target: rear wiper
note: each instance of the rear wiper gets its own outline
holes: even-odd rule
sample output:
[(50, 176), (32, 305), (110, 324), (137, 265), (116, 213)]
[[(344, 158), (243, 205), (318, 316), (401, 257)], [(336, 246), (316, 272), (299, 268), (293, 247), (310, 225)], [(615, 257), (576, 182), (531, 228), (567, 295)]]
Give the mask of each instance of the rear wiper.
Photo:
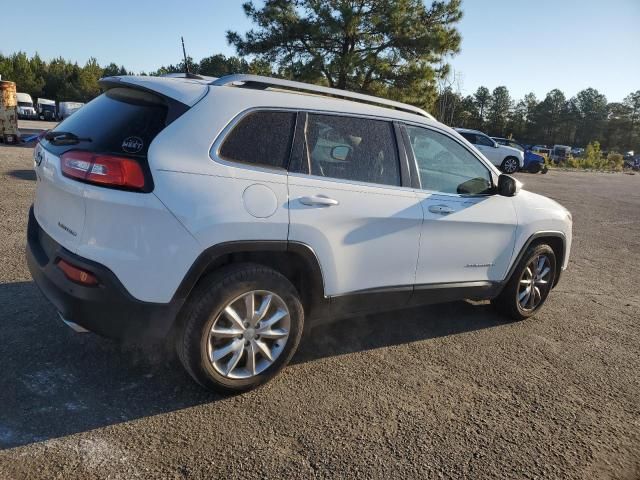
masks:
[(90, 138), (82, 138), (78, 136), (71, 132), (50, 131), (44, 135), (44, 138), (50, 142), (55, 145), (73, 145), (82, 142), (90, 142), (93, 140)]

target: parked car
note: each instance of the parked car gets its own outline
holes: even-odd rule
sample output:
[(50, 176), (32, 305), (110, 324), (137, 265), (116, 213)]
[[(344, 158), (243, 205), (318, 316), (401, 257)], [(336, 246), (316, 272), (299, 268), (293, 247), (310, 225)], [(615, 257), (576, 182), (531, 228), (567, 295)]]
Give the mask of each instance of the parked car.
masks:
[(36, 119), (37, 117), (32, 98), (29, 94), (17, 92), (16, 94), (17, 100), (17, 114), (19, 119)]
[(536, 145), (531, 148), (532, 152), (549, 156), (551, 153), (551, 149), (543, 145)]
[(537, 313), (567, 266), (572, 238), (571, 213), (551, 199), (522, 190), (519, 181), (502, 173), (459, 134), (416, 107), (374, 97), (303, 83), (250, 75), (231, 75), (216, 79), (191, 75), (189, 79), (125, 76), (101, 79), (102, 94), (43, 136), (35, 148), (36, 192), (28, 223), (27, 260), (33, 279), (70, 327), (124, 340), (173, 337), (178, 355), (187, 372), (201, 385), (226, 392), (254, 388), (276, 375), (292, 358), (303, 332), (317, 323), (347, 316), (459, 299), (488, 299), (509, 319), (524, 319)]
[(636, 171), (640, 170), (640, 155), (636, 155), (630, 156), (625, 155), (624, 160), (624, 168), (628, 168), (633, 170)]
[(583, 148), (576, 147), (571, 149), (571, 155), (578, 157), (583, 155), (585, 150), (584, 148)]
[(491, 162), (500, 168), (504, 173), (513, 173), (524, 167), (524, 154), (521, 150), (499, 144), (482, 132), (475, 130), (459, 128), (454, 129), (459, 133), (468, 141), (472, 144)]
[(48, 99), (42, 98), (38, 98), (36, 106), (37, 106), (37, 114), (39, 119), (43, 120), (47, 120), (54, 121), (57, 117), (56, 105), (55, 101)]
[(542, 172), (544, 174), (548, 172), (548, 169), (544, 162), (544, 157), (534, 153), (528, 148), (514, 140), (498, 137), (490, 137), (499, 144), (518, 149), (524, 153), (524, 163), (523, 170), (532, 173)]
[(550, 158), (554, 163), (558, 163), (567, 161), (571, 155), (571, 147), (563, 145), (554, 145), (553, 149), (552, 149), (550, 154)]
[(81, 102), (60, 102), (58, 106), (58, 110), (57, 114), (58, 116), (58, 120), (63, 120), (81, 108), (85, 104)]

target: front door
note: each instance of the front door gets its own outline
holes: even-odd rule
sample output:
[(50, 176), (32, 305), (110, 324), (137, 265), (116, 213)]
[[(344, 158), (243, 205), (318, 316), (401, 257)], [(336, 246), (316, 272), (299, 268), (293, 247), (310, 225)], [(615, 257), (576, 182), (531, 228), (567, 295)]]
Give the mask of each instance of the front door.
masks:
[[(410, 296), (415, 277), (423, 210), (412, 188), (402, 186), (400, 162), (393, 124), (387, 121), (329, 114), (308, 114), (304, 134), (302, 153), (304, 167), (301, 172), (291, 172), (288, 178), (290, 223), (289, 240), (306, 244), (314, 250), (320, 262), (324, 280), (325, 295), (332, 297), (355, 296), (368, 300), (374, 311), (377, 304), (365, 293), (375, 293), (383, 301), (383, 294), (392, 292), (395, 303), (402, 305)], [(365, 301), (359, 310), (367, 310)]]
[(514, 246), (517, 220), (511, 198), (495, 195), (492, 188), (492, 175), (488, 167), (482, 161), (455, 138), (446, 133), (432, 129), (406, 125), (406, 137), (415, 160), (421, 187), (416, 193), (420, 197), (424, 215), (416, 280), (417, 286), (424, 285), (476, 282), (496, 282), (502, 280), (506, 274)]

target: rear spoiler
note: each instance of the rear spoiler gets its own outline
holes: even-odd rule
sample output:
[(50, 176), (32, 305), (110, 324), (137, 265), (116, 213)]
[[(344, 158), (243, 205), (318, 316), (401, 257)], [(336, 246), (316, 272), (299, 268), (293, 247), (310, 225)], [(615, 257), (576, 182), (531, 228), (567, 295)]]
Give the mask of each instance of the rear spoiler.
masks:
[(190, 78), (168, 77), (134, 76), (113, 76), (103, 78), (99, 80), (99, 86), (105, 90), (116, 87), (126, 87), (139, 89), (160, 95), (161, 97), (174, 100), (187, 106), (191, 107), (200, 101), (208, 93), (209, 89), (207, 80), (199, 80)]
[(174, 121), (189, 110), (190, 106), (182, 102), (155, 89), (131, 82), (123, 81), (121, 77), (106, 77), (99, 80), (99, 84), (104, 93), (113, 88), (129, 88), (146, 92), (161, 98), (168, 107), (167, 118), (166, 124), (168, 125)]

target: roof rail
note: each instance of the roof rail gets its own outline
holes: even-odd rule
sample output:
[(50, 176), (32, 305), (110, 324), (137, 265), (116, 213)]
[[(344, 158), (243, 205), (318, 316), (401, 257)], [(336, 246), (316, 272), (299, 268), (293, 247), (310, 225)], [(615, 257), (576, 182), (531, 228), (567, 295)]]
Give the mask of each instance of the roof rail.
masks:
[(175, 73), (168, 73), (159, 75), (159, 77), (174, 78), (181, 78), (190, 79), (205, 80), (212, 81), (217, 79), (217, 77), (214, 77), (196, 74), (188, 72), (179, 72)]
[(273, 87), (298, 91), (309, 92), (322, 95), (381, 106), (393, 108), (397, 110), (422, 116), (430, 119), (435, 120), (433, 116), (427, 112), (417, 107), (399, 102), (344, 90), (288, 80), (256, 75), (244, 74), (233, 74), (218, 78), (210, 83), (210, 85), (217, 86), (227, 86), (232, 85), (263, 89)]

